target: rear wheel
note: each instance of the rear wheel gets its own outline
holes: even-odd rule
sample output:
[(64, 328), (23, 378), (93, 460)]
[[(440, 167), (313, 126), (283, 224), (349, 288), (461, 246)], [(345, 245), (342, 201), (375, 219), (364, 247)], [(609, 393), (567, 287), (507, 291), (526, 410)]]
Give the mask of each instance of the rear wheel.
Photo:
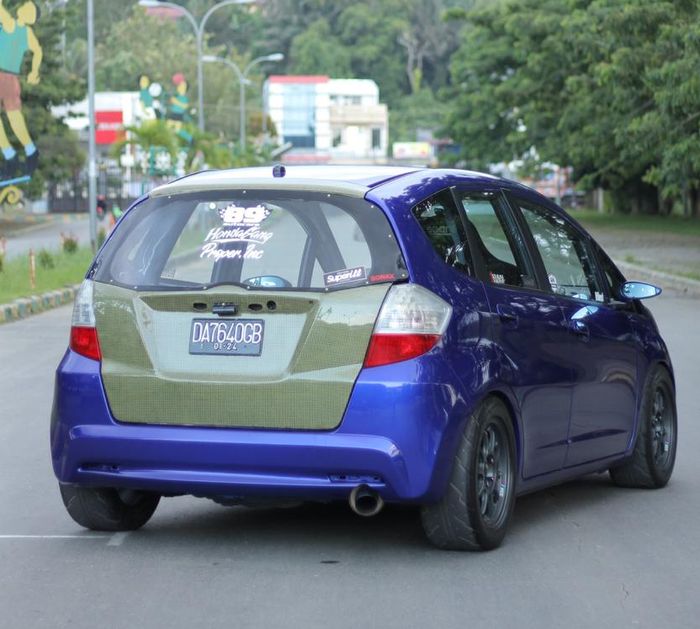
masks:
[(677, 444), (677, 420), (674, 388), (669, 373), (662, 367), (658, 367), (651, 373), (645, 388), (644, 398), (640, 409), (638, 433), (632, 457), (623, 463), (610, 469), (611, 478), (618, 486), (640, 488), (660, 488), (668, 483), (674, 467)]
[(510, 415), (504, 404), (496, 398), (487, 399), (468, 421), (455, 458), (449, 486), (440, 502), (422, 508), (422, 523), (428, 539), (438, 548), (460, 550), (488, 550), (499, 546), (504, 538), (514, 505), (516, 471), (514, 438)]
[(76, 523), (88, 529), (100, 531), (128, 531), (137, 529), (144, 525), (151, 517), (155, 511), (160, 499), (159, 495), (146, 492), (108, 488), (94, 488), (72, 485), (60, 484), (60, 490), (64, 504), (69, 514)]

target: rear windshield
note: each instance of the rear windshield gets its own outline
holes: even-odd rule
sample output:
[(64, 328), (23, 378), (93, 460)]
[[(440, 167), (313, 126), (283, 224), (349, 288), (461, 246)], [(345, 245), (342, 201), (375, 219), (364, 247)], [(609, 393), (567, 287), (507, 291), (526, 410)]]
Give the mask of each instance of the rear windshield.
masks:
[(407, 278), (405, 264), (388, 221), (380, 209), (361, 199), (323, 193), (302, 192), (217, 191), (147, 199), (128, 212), (96, 261), (92, 277), (97, 281), (143, 290), (190, 290), (225, 284), (235, 284), (265, 289), (330, 290)]

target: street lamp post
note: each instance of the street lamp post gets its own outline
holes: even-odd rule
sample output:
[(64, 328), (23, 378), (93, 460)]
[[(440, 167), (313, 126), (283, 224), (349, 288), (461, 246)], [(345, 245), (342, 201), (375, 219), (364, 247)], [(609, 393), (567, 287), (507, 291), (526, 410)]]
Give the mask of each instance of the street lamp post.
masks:
[(244, 151), (246, 144), (246, 129), (245, 88), (250, 82), (248, 75), (252, 68), (256, 65), (265, 62), (277, 62), (284, 59), (283, 53), (273, 53), (268, 55), (263, 56), (253, 59), (245, 68), (242, 73), (237, 64), (226, 58), (209, 55), (203, 57), (203, 62), (216, 62), (223, 63), (232, 69), (235, 73), (239, 82), (239, 114), (240, 118), (239, 135), (239, 142), (241, 150)]
[(181, 5), (172, 2), (155, 0), (139, 0), (139, 5), (146, 8), (163, 7), (168, 7), (176, 10), (186, 17), (194, 29), (196, 37), (197, 55), (198, 104), (198, 127), (203, 132), (205, 128), (204, 112), (203, 71), (203, 49), (205, 29), (207, 21), (215, 11), (226, 6), (252, 4), (257, 0), (223, 0), (210, 8), (203, 16), (198, 24), (195, 18), (191, 12)]
[(96, 155), (95, 94), (95, 74), (94, 51), (94, 7), (93, 0), (87, 0), (87, 30), (88, 40), (87, 44), (88, 60), (88, 106), (89, 132), (88, 147), (88, 203), (90, 234), (91, 245), (93, 254), (97, 252), (97, 219), (96, 214), (97, 206)]

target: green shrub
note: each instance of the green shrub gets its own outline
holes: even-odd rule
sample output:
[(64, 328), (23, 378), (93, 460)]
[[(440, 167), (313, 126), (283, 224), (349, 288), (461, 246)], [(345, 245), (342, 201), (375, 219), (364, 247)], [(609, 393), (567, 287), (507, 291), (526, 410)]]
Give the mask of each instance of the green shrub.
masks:
[(78, 248), (78, 241), (77, 237), (72, 234), (61, 234), (62, 242), (62, 248), (65, 253), (72, 254), (76, 252)]
[(106, 239), (106, 231), (104, 228), (100, 228), (97, 235), (97, 246), (98, 248), (102, 246)]
[(38, 253), (37, 257), (37, 261), (40, 267), (44, 269), (51, 269), (55, 268), (55, 261), (54, 257), (50, 252), (45, 249), (41, 249)]
[(3, 271), (4, 265), (4, 255), (1, 251), (0, 254), (0, 273), (4, 272)]

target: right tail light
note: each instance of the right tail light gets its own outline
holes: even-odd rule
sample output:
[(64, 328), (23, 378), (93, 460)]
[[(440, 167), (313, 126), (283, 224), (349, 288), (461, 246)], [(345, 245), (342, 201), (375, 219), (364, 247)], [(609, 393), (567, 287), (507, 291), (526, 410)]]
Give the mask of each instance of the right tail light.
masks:
[(448, 326), (452, 313), (452, 307), (438, 296), (420, 285), (410, 283), (391, 286), (379, 313), (364, 362), (364, 367), (376, 367), (414, 358), (428, 352), (438, 343)]

